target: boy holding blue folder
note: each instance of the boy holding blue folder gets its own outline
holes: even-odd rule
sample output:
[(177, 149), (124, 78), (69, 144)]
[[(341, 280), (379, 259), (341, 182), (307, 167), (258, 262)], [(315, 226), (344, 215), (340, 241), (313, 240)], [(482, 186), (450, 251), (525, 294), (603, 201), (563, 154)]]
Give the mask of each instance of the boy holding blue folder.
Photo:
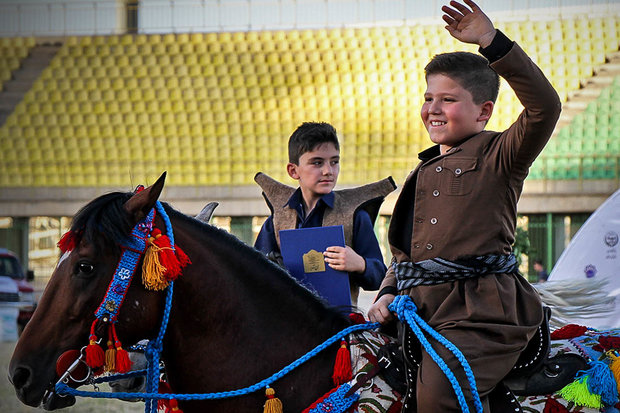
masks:
[(255, 180), (261, 186), (264, 196), (272, 214), (264, 223), (255, 243), (255, 248), (268, 255), (280, 254), (279, 230), (340, 225), (344, 227), (345, 246), (329, 246), (323, 253), (326, 264), (333, 269), (349, 273), (352, 305), (356, 305), (360, 287), (369, 290), (377, 290), (387, 270), (373, 228), (373, 224), (384, 197), (396, 188), (391, 177), (359, 188), (333, 191), (338, 179), (340, 158), (339, 143), (335, 128), (331, 124), (320, 122), (305, 122), (294, 131), (289, 140), (289, 162), (286, 169), (290, 177), (300, 182), (297, 189), (278, 182), (262, 173), (256, 175)]

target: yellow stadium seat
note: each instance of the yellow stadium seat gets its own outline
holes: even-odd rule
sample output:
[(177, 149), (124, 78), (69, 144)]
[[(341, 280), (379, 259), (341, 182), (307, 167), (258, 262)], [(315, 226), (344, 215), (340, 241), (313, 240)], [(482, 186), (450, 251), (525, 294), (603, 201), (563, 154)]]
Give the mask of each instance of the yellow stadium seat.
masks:
[[(88, 97), (90, 102), (94, 104), (95, 104), (99, 103), (102, 99), (102, 94), (100, 90), (99, 89), (95, 89), (88, 92)], [(95, 108), (93, 105), (93, 110), (95, 110)]]
[(161, 43), (168, 45), (176, 42), (176, 38), (174, 34), (172, 33), (168, 33), (161, 35)]
[(124, 34), (126, 35), (121, 35), (119, 38), (119, 44), (123, 46), (127, 46), (133, 44), (134, 42), (134, 36), (130, 34)]
[(146, 37), (147, 43), (151, 44), (153, 46), (162, 42), (161, 37), (159, 34), (148, 34)]
[(125, 88), (121, 88), (116, 90), (116, 93), (117, 105), (119, 101), (120, 102), (127, 101), (129, 98), (129, 90)]

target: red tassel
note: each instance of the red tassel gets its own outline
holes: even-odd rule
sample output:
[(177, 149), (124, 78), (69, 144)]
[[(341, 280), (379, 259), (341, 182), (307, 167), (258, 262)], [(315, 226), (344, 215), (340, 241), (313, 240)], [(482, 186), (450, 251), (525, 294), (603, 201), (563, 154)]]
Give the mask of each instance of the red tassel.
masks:
[[(170, 408), (170, 400), (168, 399), (162, 399), (158, 399), (157, 405), (158, 409), (159, 410), (163, 410), (168, 411)], [(167, 393), (169, 394), (173, 392), (172, 391), (168, 383), (164, 381), (160, 381), (159, 386), (158, 393), (162, 394)]]
[(98, 320), (96, 320), (92, 323), (89, 339), (89, 344), (85, 350), (85, 360), (87, 365), (94, 369), (100, 368), (104, 365), (105, 359), (105, 355), (103, 350), (97, 343), (97, 337), (95, 334), (95, 327)]
[(168, 280), (174, 281), (181, 274), (181, 267), (178, 259), (170, 243), (169, 238), (165, 235), (163, 235), (159, 229), (154, 229), (150, 237), (154, 238), (153, 244), (160, 249), (158, 251), (159, 257), (159, 261), (162, 266), (166, 268), (166, 271), (163, 276)]
[(347, 346), (347, 342), (343, 339), (336, 355), (336, 359), (332, 378), (335, 385), (339, 385), (347, 382), (352, 379), (351, 360), (350, 353)]
[(114, 343), (116, 350), (116, 354), (115, 365), (117, 373), (125, 373), (129, 372), (132, 364), (127, 351), (123, 349), (120, 341), (117, 335), (114, 324), (110, 326), (111, 331), (114, 338)]
[(76, 236), (74, 232), (72, 231), (67, 231), (61, 238), (58, 242), (57, 245), (61, 251), (63, 253), (74, 249), (76, 245)]
[[(157, 406), (159, 410), (163, 410), (167, 413), (171, 412), (184, 413), (178, 406), (178, 401), (175, 399), (163, 399), (158, 399)], [(159, 386), (158, 393), (163, 394), (165, 393), (170, 394), (172, 393), (172, 389), (168, 383), (164, 381), (160, 381)]]
[(190, 259), (179, 246), (175, 246), (175, 252), (179, 262), (181, 268), (185, 268), (187, 265), (191, 264), (191, 260)]
[(550, 338), (553, 340), (566, 339), (578, 337), (584, 335), (588, 329), (587, 327), (574, 324), (568, 324), (550, 333)]
[(125, 373), (129, 372), (131, 367), (132, 363), (129, 357), (128, 352), (119, 346), (116, 352), (116, 373)]
[(359, 313), (351, 313), (349, 314), (349, 318), (353, 323), (354, 324), (362, 324), (366, 323), (366, 321), (363, 315)]
[(178, 407), (178, 403), (176, 399), (170, 399), (170, 404), (169, 402), (170, 407), (170, 411), (179, 413), (183, 413), (183, 411)]
[(610, 350), (620, 348), (620, 337), (604, 336), (600, 336), (598, 339), (599, 343), (591, 348), (594, 350), (601, 352), (606, 352)]

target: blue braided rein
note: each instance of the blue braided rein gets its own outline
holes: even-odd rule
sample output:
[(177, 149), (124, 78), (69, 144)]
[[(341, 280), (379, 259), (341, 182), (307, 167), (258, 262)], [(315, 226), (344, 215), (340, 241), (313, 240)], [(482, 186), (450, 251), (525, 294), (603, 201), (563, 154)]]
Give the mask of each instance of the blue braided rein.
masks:
[[(236, 390), (213, 393), (180, 394), (166, 393), (157, 393), (153, 391), (144, 393), (134, 392), (119, 392), (115, 393), (109, 392), (81, 391), (70, 387), (64, 383), (56, 383), (56, 393), (63, 395), (70, 395), (84, 397), (113, 399), (140, 398), (147, 400), (167, 399), (188, 400), (210, 400), (228, 398), (249, 394), (268, 387), (273, 383), (321, 352), (331, 345), (340, 340), (352, 332), (375, 329), (379, 327), (380, 323), (366, 323), (353, 325), (346, 328), (335, 334), (295, 361), (269, 377), (251, 386)], [(109, 377), (105, 381), (112, 381)], [(122, 378), (128, 377), (124, 374)]]
[(453, 353), (462, 366), (468, 381), (477, 413), (482, 413), (483, 409), (473, 373), (466, 359), (460, 350), (453, 344), (427, 324), (416, 312), (417, 308), (411, 299), (408, 295), (400, 295), (395, 297), (394, 301), (388, 306), (389, 310), (396, 313), (400, 321), (404, 323), (407, 322), (426, 351), (440, 368), (446, 376), (454, 390), (462, 412), (469, 413), (469, 409), (461, 387), (453, 372), (452, 372), (443, 359), (439, 356), (425, 336), (420, 327), (426, 331), (429, 335)]

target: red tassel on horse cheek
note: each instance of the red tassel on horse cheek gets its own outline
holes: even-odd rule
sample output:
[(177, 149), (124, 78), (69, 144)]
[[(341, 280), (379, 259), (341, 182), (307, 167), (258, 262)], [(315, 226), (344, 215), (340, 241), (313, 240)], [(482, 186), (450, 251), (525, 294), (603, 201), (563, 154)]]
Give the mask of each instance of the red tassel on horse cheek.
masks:
[(132, 362), (129, 358), (128, 352), (119, 346), (116, 352), (116, 371), (119, 373), (126, 373), (130, 371), (131, 366)]
[(335, 385), (339, 385), (347, 382), (352, 379), (351, 360), (350, 353), (348, 349), (347, 344), (345, 340), (341, 340), (341, 344), (336, 356), (336, 359), (334, 367), (333, 375), (332, 377)]
[(123, 349), (120, 341), (118, 338), (114, 325), (112, 323), (111, 327), (112, 334), (115, 341), (116, 353), (116, 372), (121, 374), (129, 372), (132, 364), (127, 351)]
[(97, 343), (97, 337), (94, 332), (96, 324), (98, 320), (95, 320), (92, 325), (91, 328), (89, 340), (89, 345), (85, 348), (86, 364), (92, 368), (95, 369), (99, 368), (103, 366), (105, 361), (105, 355), (103, 350)]

